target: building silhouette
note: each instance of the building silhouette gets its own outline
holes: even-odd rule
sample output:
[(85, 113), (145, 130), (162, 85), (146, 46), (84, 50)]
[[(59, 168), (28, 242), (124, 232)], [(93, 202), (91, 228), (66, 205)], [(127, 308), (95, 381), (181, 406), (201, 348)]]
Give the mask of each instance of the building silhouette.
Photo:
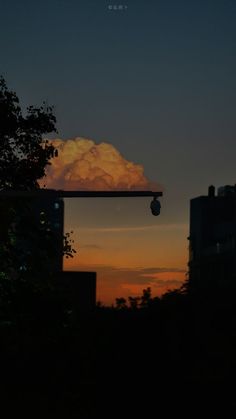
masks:
[(80, 271), (63, 271), (63, 251), (64, 229), (64, 202), (63, 198), (51, 196), (45, 197), (41, 196), (38, 198), (34, 198), (30, 204), (37, 223), (42, 225), (47, 223), (54, 236), (54, 248), (53, 257), (50, 261), (50, 271), (54, 272), (56, 288), (60, 295), (62, 295), (68, 306), (72, 307), (76, 315), (82, 312), (87, 312), (93, 310), (96, 305), (96, 272)]
[(189, 286), (195, 289), (222, 288), (233, 286), (236, 282), (236, 185), (233, 186), (228, 185), (218, 188), (216, 195), (214, 186), (208, 187), (208, 195), (195, 198), (190, 200), (190, 226), (189, 247)]
[(53, 258), (50, 259), (50, 269), (55, 272), (61, 272), (63, 269), (63, 247), (64, 225), (64, 202), (62, 198), (48, 197), (43, 197), (38, 198), (33, 198), (30, 203), (30, 207), (32, 208), (32, 212), (36, 219), (36, 223), (42, 225), (42, 226), (46, 223), (53, 235), (54, 241), (54, 247)]

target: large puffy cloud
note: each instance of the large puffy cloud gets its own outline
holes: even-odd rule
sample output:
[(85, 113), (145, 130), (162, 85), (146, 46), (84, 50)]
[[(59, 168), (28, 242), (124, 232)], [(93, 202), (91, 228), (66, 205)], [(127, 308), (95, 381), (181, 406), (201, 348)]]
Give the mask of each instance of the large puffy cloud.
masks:
[(141, 190), (150, 189), (154, 190), (158, 188), (157, 184), (152, 183), (145, 177), (143, 166), (132, 162), (125, 159), (117, 149), (113, 145), (104, 142), (97, 144), (92, 140), (79, 137), (67, 140), (55, 139), (51, 141), (58, 151), (58, 157), (54, 157), (51, 161), (51, 165), (47, 169), (47, 177), (40, 181), (40, 185), (49, 188), (69, 190)]

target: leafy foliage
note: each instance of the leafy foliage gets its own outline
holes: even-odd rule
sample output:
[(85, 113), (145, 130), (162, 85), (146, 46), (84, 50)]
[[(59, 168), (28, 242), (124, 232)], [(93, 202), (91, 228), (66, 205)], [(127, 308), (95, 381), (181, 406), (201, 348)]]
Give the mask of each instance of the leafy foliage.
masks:
[(64, 241), (63, 250), (63, 254), (64, 254), (66, 258), (72, 258), (74, 253), (76, 253), (75, 249), (73, 247), (74, 240), (71, 239), (70, 233), (72, 233), (74, 232), (72, 231), (69, 233), (68, 231), (64, 236)]
[[(0, 294), (3, 301), (12, 300), (14, 295), (21, 294), (21, 290), (27, 288), (34, 292), (48, 287), (53, 273), (53, 260), (57, 251), (55, 244), (56, 236), (47, 218), (41, 224), (32, 210), (32, 200), (27, 199), (0, 197), (0, 216), (2, 221), (0, 227)], [(8, 89), (5, 80), (0, 76), (0, 191), (9, 190), (21, 190), (28, 191), (40, 188), (38, 180), (45, 176), (45, 168), (50, 163), (50, 159), (57, 155), (57, 151), (49, 141), (43, 139), (43, 135), (56, 132), (56, 119), (53, 113), (53, 108), (44, 104), (40, 107), (29, 106), (24, 116), (16, 93)], [(72, 246), (73, 242), (70, 237), (70, 233), (66, 233), (63, 238), (62, 253), (69, 257), (73, 257), (74, 250)]]
[(1, 76), (0, 81), (0, 190), (6, 189), (29, 190), (39, 188), (38, 180), (45, 175), (45, 169), (46, 165), (50, 164), (50, 160), (53, 156), (55, 151), (54, 147), (46, 140), (42, 140), (42, 135), (57, 131), (55, 126), (56, 120), (52, 108), (44, 105), (38, 108), (32, 106), (28, 107), (26, 116), (23, 116), (18, 97), (15, 92), (9, 90), (4, 79)]
[[(148, 287), (144, 289), (143, 288), (142, 295), (140, 296), (129, 296), (128, 299), (128, 305), (126, 299), (122, 297), (116, 298), (115, 303), (115, 309), (119, 310), (130, 309), (128, 310), (146, 309), (157, 306), (160, 300), (159, 297), (152, 297), (151, 288), (152, 287)], [(98, 307), (99, 309), (99, 304)]]

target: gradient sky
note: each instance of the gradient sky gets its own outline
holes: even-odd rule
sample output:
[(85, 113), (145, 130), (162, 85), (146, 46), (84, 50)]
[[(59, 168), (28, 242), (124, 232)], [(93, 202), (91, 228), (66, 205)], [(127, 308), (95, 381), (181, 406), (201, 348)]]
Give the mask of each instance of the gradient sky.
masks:
[[(175, 286), (183, 280), (187, 265), (187, 244), (190, 198), (206, 193), (210, 184), (217, 186), (235, 183), (235, 164), (236, 144), (235, 139), (236, 75), (236, 4), (234, 0), (179, 0), (131, 1), (117, 2), (98, 0), (94, 1), (64, 0), (33, 1), (1, 0), (1, 15), (0, 38), (1, 51), (0, 72), (20, 97), (22, 105), (39, 104), (44, 100), (54, 105), (58, 123), (58, 137), (64, 139), (83, 137), (91, 139), (98, 143), (105, 141), (114, 145), (126, 159), (143, 165), (146, 177), (163, 185), (162, 212), (160, 217), (152, 217), (148, 207), (150, 202), (146, 199), (126, 200), (66, 200), (66, 229), (73, 229), (75, 241), (79, 246), (78, 256), (65, 265), (65, 269), (95, 269), (98, 273), (98, 298), (109, 303), (117, 296), (139, 293), (145, 287), (151, 285), (154, 293), (160, 294), (164, 289)], [(122, 11), (108, 10), (111, 4), (128, 6)]]

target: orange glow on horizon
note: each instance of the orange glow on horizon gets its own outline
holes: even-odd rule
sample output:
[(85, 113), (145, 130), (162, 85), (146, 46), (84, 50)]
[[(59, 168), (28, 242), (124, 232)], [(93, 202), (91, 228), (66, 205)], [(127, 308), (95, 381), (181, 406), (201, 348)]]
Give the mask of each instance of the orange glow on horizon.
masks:
[[(140, 277), (142, 276), (139, 271), (130, 269), (120, 270), (109, 266), (81, 265), (79, 270), (90, 271), (97, 271), (97, 300), (107, 305), (110, 305), (114, 303), (116, 298), (121, 297), (127, 298), (130, 296), (141, 296), (143, 289), (150, 287), (152, 292), (152, 297), (158, 296), (159, 297), (169, 290), (172, 290), (180, 287), (184, 282), (186, 278), (186, 271), (176, 272), (158, 272), (154, 275), (145, 274), (143, 277), (143, 281), (139, 284)], [(71, 265), (66, 268), (71, 271), (75, 268)], [(137, 276), (137, 283), (135, 282)]]
[(97, 300), (109, 305), (113, 303), (117, 297), (137, 296), (142, 294), (142, 290), (150, 285), (153, 296), (160, 296), (170, 289), (179, 288), (186, 279), (187, 263), (188, 252), (187, 248), (188, 224), (165, 225), (161, 225), (134, 228), (130, 227), (122, 228), (117, 228), (114, 223), (114, 228), (76, 228), (73, 237), (78, 245), (78, 252), (74, 258), (65, 260), (64, 269), (69, 270), (93, 271), (97, 272)]

